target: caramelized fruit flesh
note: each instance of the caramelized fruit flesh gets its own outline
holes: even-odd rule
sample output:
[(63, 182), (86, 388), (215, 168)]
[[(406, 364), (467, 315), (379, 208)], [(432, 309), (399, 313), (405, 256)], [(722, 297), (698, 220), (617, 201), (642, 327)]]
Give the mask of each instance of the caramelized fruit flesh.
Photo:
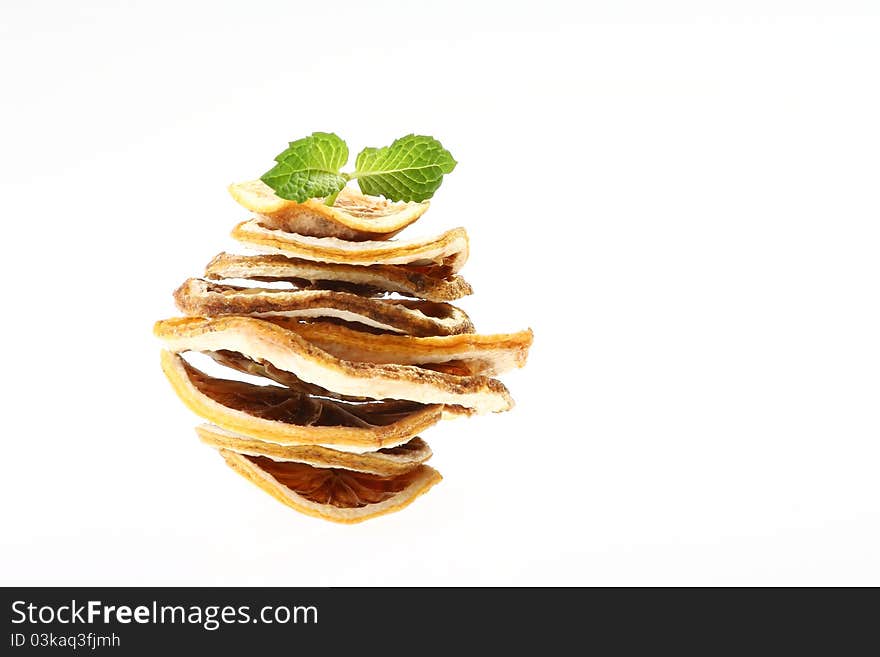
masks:
[(321, 468), (301, 463), (289, 462), (278, 462), (265, 457), (248, 456), (247, 458), (283, 485), (305, 498), (319, 504), (327, 504), (341, 508), (357, 508), (381, 502), (393, 496), (403, 490), (417, 478), (418, 468), (410, 472), (392, 476), (383, 476), (333, 468)]

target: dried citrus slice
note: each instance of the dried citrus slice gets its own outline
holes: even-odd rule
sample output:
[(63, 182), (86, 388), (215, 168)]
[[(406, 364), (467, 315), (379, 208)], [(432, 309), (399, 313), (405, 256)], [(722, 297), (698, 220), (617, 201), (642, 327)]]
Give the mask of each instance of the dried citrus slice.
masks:
[(316, 237), (335, 237), (354, 241), (387, 239), (415, 221), (429, 209), (429, 202), (392, 202), (380, 197), (364, 195), (348, 186), (341, 190), (332, 207), (325, 205), (322, 199), (312, 199), (299, 203), (278, 197), (271, 188), (260, 180), (229, 185), (229, 192), (238, 203), (260, 216), (259, 222), (266, 227)]
[(315, 288), (349, 291), (364, 295), (375, 295), (387, 292), (396, 292), (402, 295), (434, 301), (450, 301), (472, 294), (472, 288), (461, 276), (453, 275), (445, 278), (442, 271), (432, 271), (432, 268), (412, 267), (405, 265), (374, 265), (370, 266), (324, 263), (277, 255), (241, 255), (220, 253), (206, 266), (205, 277), (212, 280), (235, 278), (265, 281), (289, 281), (300, 287), (311, 286)]
[(327, 322), (300, 322), (283, 318), (268, 318), (272, 322), (297, 333), (313, 344), (333, 355), (344, 360), (377, 363), (391, 363), (427, 366), (452, 363), (451, 368), (439, 370), (462, 375), (484, 374), (491, 376), (524, 365), (533, 339), (532, 331), (528, 330), (510, 334), (481, 335), (472, 333), (459, 335), (424, 337), (369, 333)]
[(513, 401), (501, 381), (481, 376), (462, 377), (428, 370), (416, 366), (354, 362), (340, 359), (313, 345), (297, 334), (273, 323), (251, 317), (225, 316), (210, 318), (190, 317), (161, 320), (154, 325), (154, 332), (172, 352), (232, 350), (260, 362), (265, 361), (282, 370), (296, 374), (300, 379), (340, 394), (377, 399), (398, 399), (430, 404), (450, 404), (472, 409), (478, 413), (507, 411), (513, 406)]
[(403, 509), (443, 478), (430, 466), (422, 465), (403, 474), (384, 476), (331, 468), (319, 468), (301, 463), (274, 461), (268, 458), (243, 455), (220, 448), (220, 453), (232, 469), (283, 503), (307, 515), (341, 523), (355, 523)]
[(258, 251), (265, 253), (273, 253), (322, 262), (358, 265), (393, 265), (398, 264), (441, 267), (450, 274), (458, 272), (465, 263), (468, 256), (468, 237), (464, 228), (455, 228), (435, 237), (421, 239), (353, 242), (331, 237), (312, 237), (264, 227), (256, 219), (239, 223), (231, 233), (233, 238)]
[(225, 350), (203, 352), (216, 362), (222, 365), (246, 374), (267, 379), (279, 383), (292, 390), (306, 394), (357, 402), (372, 401), (370, 397), (342, 395), (335, 393), (317, 385), (305, 382), (294, 374), (277, 368), (265, 361), (259, 362), (249, 358), (237, 352)]
[(360, 453), (403, 444), (442, 418), (442, 406), (426, 405), (396, 401), (386, 402), (380, 401), (358, 404), (314, 397), (278, 386), (264, 386), (212, 377), (197, 369), (172, 352), (162, 351), (162, 368), (178, 396), (196, 414), (230, 432), (282, 445), (326, 445), (338, 450)]
[[(265, 361), (258, 362), (239, 353), (225, 350), (203, 352), (220, 364), (243, 373), (268, 379), (284, 385), (292, 390), (324, 398), (358, 402), (376, 401), (368, 397), (344, 395), (304, 381), (292, 373), (279, 369)], [(474, 362), (454, 362), (444, 363), (430, 366), (436, 371), (464, 376), (473, 374), (468, 369)], [(443, 405), (442, 419), (452, 419), (460, 417), (474, 415), (473, 409), (455, 405)]]
[(346, 292), (323, 290), (299, 290), (256, 288), (246, 288), (209, 282), (201, 279), (187, 279), (174, 293), (176, 304), (181, 311), (189, 315), (209, 316), (228, 315), (251, 315), (259, 317), (331, 318), (357, 323), (380, 330), (424, 336), (429, 335), (451, 335), (474, 331), (473, 324), (464, 311), (450, 304), (415, 300), (398, 300), (369, 298)]
[(401, 445), (358, 454), (336, 450), (316, 445), (281, 445), (253, 439), (230, 432), (211, 424), (203, 424), (195, 428), (202, 441), (210, 446), (252, 456), (264, 456), (276, 461), (290, 461), (304, 463), (318, 467), (332, 467), (387, 476), (405, 473), (418, 467), (433, 455), (429, 447), (421, 438), (416, 437)]

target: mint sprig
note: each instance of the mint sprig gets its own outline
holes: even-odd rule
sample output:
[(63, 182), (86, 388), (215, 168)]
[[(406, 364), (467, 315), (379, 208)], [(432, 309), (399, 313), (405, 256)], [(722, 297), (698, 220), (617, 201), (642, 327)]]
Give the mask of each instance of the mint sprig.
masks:
[(348, 149), (344, 141), (334, 134), (316, 132), (309, 136), (290, 143), (288, 148), (276, 157), (277, 164), (260, 178), (280, 197), (302, 203), (309, 198), (323, 197), (328, 205), (332, 205), (337, 195), (349, 180), (356, 180), (362, 192), (371, 195), (381, 195), (393, 201), (421, 201), (431, 198), (442, 183), (444, 175), (452, 172), (457, 164), (450, 152), (443, 148), (439, 141), (429, 136), (407, 135), (382, 148), (364, 148), (356, 157), (354, 173), (344, 173), (339, 170), (348, 160)]

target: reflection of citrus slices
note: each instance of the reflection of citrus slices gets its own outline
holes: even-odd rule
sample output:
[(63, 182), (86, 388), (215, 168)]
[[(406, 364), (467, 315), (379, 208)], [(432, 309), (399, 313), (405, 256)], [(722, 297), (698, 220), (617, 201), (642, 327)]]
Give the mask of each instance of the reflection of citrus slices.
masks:
[(265, 386), (211, 377), (190, 365), (177, 354), (162, 351), (162, 368), (178, 396), (195, 413), (228, 431), (281, 445), (330, 445), (339, 450), (361, 453), (402, 444), (442, 418), (442, 406), (395, 401), (388, 402), (376, 401), (360, 404), (317, 398), (276, 386)]
[(366, 296), (374, 296), (387, 292), (396, 292), (404, 296), (434, 301), (451, 301), (473, 293), (471, 286), (459, 275), (446, 276), (444, 271), (427, 267), (410, 267), (406, 265), (378, 265), (366, 266), (317, 262), (278, 255), (238, 255), (223, 252), (214, 257), (205, 269), (205, 277), (214, 280), (235, 278), (265, 281), (288, 281), (301, 288), (307, 285), (313, 288), (330, 289), (352, 292)]
[(332, 206), (325, 205), (322, 199), (309, 199), (302, 203), (278, 197), (271, 188), (260, 180), (229, 185), (229, 192), (238, 203), (260, 216), (259, 220), (262, 225), (289, 232), (318, 237), (336, 237), (347, 240), (358, 241), (373, 239), (387, 239), (415, 221), (429, 209), (429, 202), (392, 202), (380, 197), (363, 195), (350, 187), (342, 189)]
[(383, 299), (360, 296), (349, 292), (326, 290), (298, 290), (232, 286), (192, 278), (187, 280), (175, 291), (174, 296), (178, 308), (187, 315), (202, 316), (249, 315), (264, 317), (282, 317), (306, 319), (317, 318), (328, 318), (361, 324), (376, 329), (421, 336), (448, 335), (472, 332), (474, 327), (468, 316), (460, 309), (450, 304), (408, 299)]
[(434, 237), (421, 239), (353, 242), (330, 237), (314, 237), (268, 228), (260, 224), (255, 218), (238, 224), (231, 233), (233, 238), (258, 251), (266, 253), (275, 253), (297, 258), (322, 262), (358, 265), (406, 265), (445, 268), (450, 275), (458, 272), (468, 259), (468, 237), (464, 228), (456, 228)]
[(229, 432), (210, 424), (205, 424), (195, 427), (201, 441), (213, 447), (251, 456), (264, 456), (276, 461), (290, 461), (304, 463), (317, 467), (338, 468), (386, 476), (401, 474), (413, 470), (430, 458), (432, 453), (428, 445), (420, 438), (416, 437), (405, 443), (397, 446), (360, 454), (340, 451), (316, 445), (302, 445), (286, 446), (253, 439)]
[(220, 453), (231, 468), (283, 503), (305, 514), (341, 523), (355, 523), (404, 508), (442, 479), (439, 472), (423, 464), (403, 474), (384, 476), (331, 468), (319, 468), (301, 463), (274, 461), (268, 458), (242, 455), (222, 448)]
[(214, 318), (191, 317), (162, 320), (154, 324), (154, 333), (173, 351), (234, 351), (259, 362), (266, 361), (278, 369), (293, 373), (303, 380), (342, 395), (380, 399), (399, 399), (428, 404), (450, 404), (473, 409), (478, 413), (506, 411), (513, 407), (513, 401), (506, 388), (500, 381), (482, 376), (456, 376), (409, 365), (367, 363), (342, 360), (313, 345), (294, 332), (262, 319), (236, 316), (223, 316)]

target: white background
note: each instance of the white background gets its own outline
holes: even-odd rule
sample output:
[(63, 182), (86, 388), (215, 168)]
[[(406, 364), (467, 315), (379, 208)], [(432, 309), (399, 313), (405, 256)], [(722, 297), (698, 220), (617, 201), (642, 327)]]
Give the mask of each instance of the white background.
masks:
[[(880, 19), (872, 2), (445, 2), (410, 2), (4, 2), (0, 14), (0, 187), (3, 251), (3, 388), (0, 568), (1, 584), (339, 585), (510, 584), (880, 584), (880, 346), (878, 231), (880, 163)], [(226, 194), (227, 183), (259, 176), (288, 141), (316, 130), (336, 131), (357, 151), (414, 131), (439, 137), (460, 162), (413, 233), (465, 224), (471, 236), (471, 259), (463, 271), (477, 292), (461, 303), (484, 333), (532, 327), (537, 336), (528, 367), (504, 377), (519, 405), (508, 414), (446, 423), (426, 433), (445, 481), (404, 512), (354, 526), (337, 526), (296, 514), (235, 475), (193, 435), (197, 419), (174, 397), (159, 368), (152, 321), (175, 313), (170, 291), (231, 243), (230, 227), (247, 216)]]

